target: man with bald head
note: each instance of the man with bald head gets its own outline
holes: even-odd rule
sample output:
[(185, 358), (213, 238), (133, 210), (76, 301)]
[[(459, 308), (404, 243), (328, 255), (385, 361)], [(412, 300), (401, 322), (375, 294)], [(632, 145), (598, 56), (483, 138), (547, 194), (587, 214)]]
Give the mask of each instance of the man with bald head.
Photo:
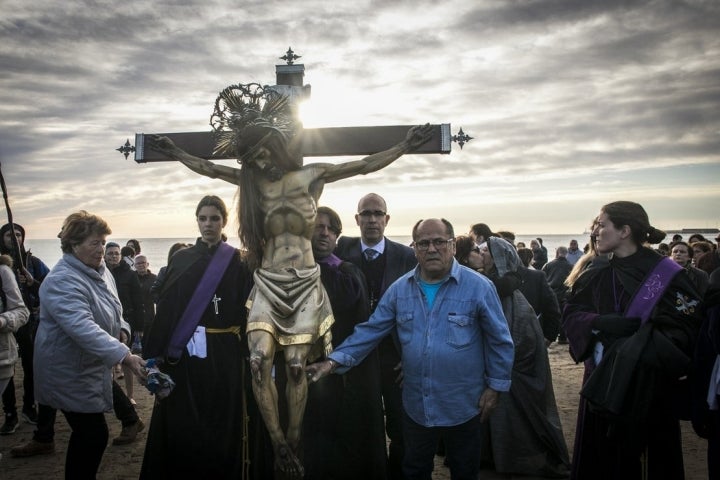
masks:
[(324, 360), (306, 367), (307, 376), (313, 383), (335, 371), (342, 373), (357, 365), (391, 332), (396, 332), (401, 347), (403, 378), (402, 400), (404, 405), (403, 434), (405, 449), (402, 465), (403, 476), (410, 480), (431, 478), (434, 457), (441, 435), (446, 447), (446, 458), (454, 480), (476, 480), (480, 468), (481, 426), (496, 406), (500, 392), (509, 390), (514, 353), (514, 347), (496, 290), (488, 279), (461, 265), (455, 259), (454, 227), (445, 219), (420, 220), (413, 229), (413, 249), (418, 261), (416, 268), (403, 275), (387, 289), (369, 320), (356, 326), (355, 331)]
[[(397, 278), (414, 268), (417, 263), (413, 249), (384, 237), (384, 231), (390, 219), (385, 200), (377, 193), (369, 193), (360, 199), (355, 217), (356, 222), (360, 230), (361, 237), (340, 237), (335, 254), (343, 260), (353, 263), (361, 269), (366, 279), (371, 313), (386, 290)], [(383, 403), (385, 408), (386, 424), (386, 432), (389, 439), (388, 478), (392, 480), (402, 480), (401, 464), (403, 453), (402, 425), (403, 411), (400, 386), (397, 381), (401, 359), (397, 338), (390, 334), (378, 345), (381, 367)]]

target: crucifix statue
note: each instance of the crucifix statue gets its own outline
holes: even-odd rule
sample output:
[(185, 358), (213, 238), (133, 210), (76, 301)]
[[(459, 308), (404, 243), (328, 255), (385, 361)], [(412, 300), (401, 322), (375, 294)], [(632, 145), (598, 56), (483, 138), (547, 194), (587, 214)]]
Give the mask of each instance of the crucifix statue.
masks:
[[(320, 279), (320, 270), (313, 257), (311, 240), (319, 198), (326, 183), (378, 171), (405, 154), (418, 151), (435, 137), (439, 126), (391, 127), (404, 130), (404, 138), (361, 159), (338, 164), (324, 163), (302, 164), (311, 144), (298, 121), (292, 97), (305, 87), (287, 89), (238, 84), (228, 87), (219, 94), (211, 120), (214, 130), (214, 151), (197, 152), (206, 147), (189, 144), (190, 148), (182, 148), (167, 135), (142, 135), (142, 158), (177, 160), (199, 174), (233, 183), (239, 187), (239, 236), (248, 254), (247, 259), (254, 272), (254, 286), (247, 303), (249, 310), (247, 328), (253, 391), (273, 445), (276, 469), (289, 478), (303, 478), (303, 467), (297, 455), (307, 394), (307, 380), (304, 374), (305, 364), (329, 353), (332, 347), (330, 329), (333, 319), (330, 303)], [(286, 390), (288, 421), (287, 432), (282, 431), (278, 409), (278, 393), (271, 373), (275, 351), (282, 349), (289, 381)], [(240, 169), (211, 162), (209, 158), (237, 158)], [(387, 141), (387, 132), (376, 130), (375, 146), (363, 144), (362, 149), (375, 150), (378, 141)], [(319, 136), (326, 150), (333, 135)], [(366, 132), (352, 132), (359, 140)]]

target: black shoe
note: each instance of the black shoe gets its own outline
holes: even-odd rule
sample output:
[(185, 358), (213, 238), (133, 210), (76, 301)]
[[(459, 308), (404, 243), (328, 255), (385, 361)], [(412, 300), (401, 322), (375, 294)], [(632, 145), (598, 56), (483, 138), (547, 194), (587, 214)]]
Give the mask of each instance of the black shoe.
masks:
[(23, 408), (22, 412), (22, 416), (25, 421), (33, 425), (37, 425), (38, 417), (38, 415), (34, 406), (28, 409), (24, 408)]
[(5, 416), (5, 420), (4, 424), (0, 428), (0, 435), (6, 435), (13, 434), (16, 430), (18, 423), (18, 418), (16, 413), (12, 414), (6, 413)]

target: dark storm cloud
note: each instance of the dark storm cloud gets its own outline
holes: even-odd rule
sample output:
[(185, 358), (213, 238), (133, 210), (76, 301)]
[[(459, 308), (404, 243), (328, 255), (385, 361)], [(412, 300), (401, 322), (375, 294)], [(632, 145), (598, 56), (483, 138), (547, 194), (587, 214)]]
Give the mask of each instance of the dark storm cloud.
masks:
[[(290, 45), (308, 68), (307, 83), (323, 76), (344, 87), (350, 98), (329, 96), (350, 113), (372, 101), (380, 101), (361, 121), (380, 123), (450, 122), (476, 138), (461, 151), (455, 144), (452, 156), (411, 156), (379, 173), (353, 181), (366, 188), (465, 182), (468, 189), (494, 175), (497, 195), (536, 188), (535, 179), (562, 178), (580, 184), (589, 182), (585, 172), (601, 171), (617, 185), (625, 182), (624, 169), (692, 166), (702, 172), (719, 163), (717, 134), (720, 105), (720, 41), (717, 34), (720, 7), (713, 1), (502, 1), (450, 2), (419, 1), (297, 2), (266, 1), (238, 2), (215, 1), (109, 2), (65, 2), (38, 7), (19, 0), (3, 0), (0, 29), (0, 160), (15, 192), (42, 192), (18, 199), (20, 215), (47, 218), (48, 204), (65, 214), (69, 208), (112, 202), (122, 212), (142, 210), (149, 196), (178, 205), (193, 204), (199, 194), (215, 189), (232, 193), (233, 187), (204, 179), (169, 164), (137, 165), (114, 150), (135, 132), (206, 130), (216, 93), (231, 83), (274, 83), (273, 67)], [(698, 191), (718, 192), (718, 183), (709, 174), (694, 176)], [(523, 186), (510, 188), (513, 175), (523, 175)], [(657, 189), (668, 191), (667, 183), (657, 183)]]

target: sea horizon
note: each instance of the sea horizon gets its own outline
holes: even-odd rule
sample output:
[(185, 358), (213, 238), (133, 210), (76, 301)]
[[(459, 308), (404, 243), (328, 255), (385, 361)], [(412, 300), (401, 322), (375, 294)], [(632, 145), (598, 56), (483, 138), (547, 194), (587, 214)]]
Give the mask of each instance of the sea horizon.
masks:
[[(197, 237), (152, 237), (150, 238), (137, 238), (140, 242), (142, 254), (146, 256), (150, 265), (150, 270), (154, 273), (167, 264), (167, 256), (169, 248), (175, 243), (179, 242), (194, 244)], [(589, 234), (584, 232), (577, 234), (516, 234), (516, 243), (523, 242), (529, 247), (530, 240), (538, 237), (543, 239), (543, 245), (547, 248), (549, 260), (554, 258), (555, 249), (560, 246), (568, 246), (570, 240), (576, 240), (581, 248), (587, 243)], [(25, 247), (48, 266), (52, 268), (62, 256), (59, 239), (38, 239), (26, 238)], [(685, 239), (695, 233), (701, 233), (705, 236), (709, 233), (718, 233), (719, 229), (703, 229), (690, 231), (682, 230), (665, 230), (668, 235), (663, 241), (669, 243), (673, 234), (680, 233)], [(389, 239), (408, 246), (412, 239), (410, 235), (387, 235)], [(227, 243), (237, 248), (241, 247), (239, 237), (229, 237)], [(112, 237), (107, 239), (124, 246), (129, 238), (117, 237)], [(707, 230), (714, 230), (714, 232), (707, 232)], [(357, 235), (345, 235), (353, 237)]]

